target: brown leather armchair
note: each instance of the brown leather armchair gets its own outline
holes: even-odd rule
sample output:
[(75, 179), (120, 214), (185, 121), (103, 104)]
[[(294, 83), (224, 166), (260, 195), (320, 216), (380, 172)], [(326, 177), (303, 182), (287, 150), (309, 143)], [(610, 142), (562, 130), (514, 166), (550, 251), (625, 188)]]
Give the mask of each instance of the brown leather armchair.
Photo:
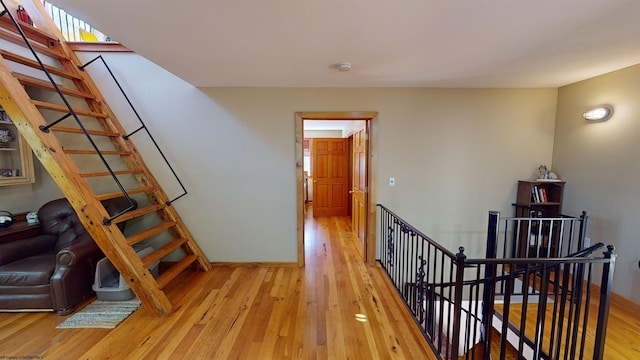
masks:
[[(96, 262), (105, 256), (85, 229), (74, 210), (65, 198), (51, 201), (41, 207), (38, 212), (40, 227), (40, 234), (31, 237), (0, 244), (0, 311), (33, 310), (54, 310), (61, 316), (72, 312), (79, 303), (94, 293), (91, 288), (94, 278)], [(114, 215), (130, 207), (129, 201), (124, 197), (103, 201), (105, 208), (109, 214)], [(120, 223), (121, 230), (125, 223)], [(138, 205), (134, 202), (134, 208)]]

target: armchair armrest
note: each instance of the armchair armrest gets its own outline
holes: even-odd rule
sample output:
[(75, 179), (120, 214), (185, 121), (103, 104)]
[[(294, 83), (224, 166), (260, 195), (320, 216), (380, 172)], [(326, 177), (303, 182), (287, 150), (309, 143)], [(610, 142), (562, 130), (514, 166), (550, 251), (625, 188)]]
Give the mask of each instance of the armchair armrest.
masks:
[(59, 250), (56, 256), (56, 269), (70, 267), (87, 259), (101, 258), (103, 255), (100, 249), (87, 233), (81, 241), (75, 242)]
[(97, 262), (103, 255), (100, 249), (87, 232), (78, 238), (75, 242), (64, 247), (57, 252), (55, 269), (51, 277), (52, 299), (54, 308), (58, 314), (63, 315), (69, 313), (81, 301), (91, 294), (91, 287), (94, 277), (94, 269)]

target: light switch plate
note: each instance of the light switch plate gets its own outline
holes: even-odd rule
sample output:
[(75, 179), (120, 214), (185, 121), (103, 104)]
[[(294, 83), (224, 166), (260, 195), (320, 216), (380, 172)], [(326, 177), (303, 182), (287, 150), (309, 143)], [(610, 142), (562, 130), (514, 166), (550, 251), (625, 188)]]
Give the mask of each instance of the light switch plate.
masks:
[(395, 186), (395, 177), (389, 177), (389, 186)]

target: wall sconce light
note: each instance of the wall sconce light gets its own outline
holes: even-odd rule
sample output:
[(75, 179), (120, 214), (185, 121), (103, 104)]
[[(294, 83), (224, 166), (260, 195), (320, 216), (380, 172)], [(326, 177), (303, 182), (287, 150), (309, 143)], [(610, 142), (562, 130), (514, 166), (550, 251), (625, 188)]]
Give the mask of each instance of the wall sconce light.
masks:
[(613, 107), (610, 105), (600, 105), (598, 106), (592, 107), (586, 110), (582, 115), (585, 120), (592, 121), (605, 121), (609, 119), (613, 114)]

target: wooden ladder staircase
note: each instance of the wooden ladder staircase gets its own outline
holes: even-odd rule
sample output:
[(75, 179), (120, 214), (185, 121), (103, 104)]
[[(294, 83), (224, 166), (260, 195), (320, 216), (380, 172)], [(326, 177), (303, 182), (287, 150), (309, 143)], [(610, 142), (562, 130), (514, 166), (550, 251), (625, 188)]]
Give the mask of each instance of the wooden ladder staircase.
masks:
[[(15, 25), (15, 9), (9, 9), (0, 16), (0, 37), (5, 45), (0, 47), (0, 103), (42, 164), (77, 212), (84, 226), (115, 267), (123, 276), (149, 313), (156, 316), (164, 316), (171, 312), (172, 306), (162, 289), (182, 272), (194, 264), (204, 271), (211, 270), (211, 265), (190, 234), (168, 197), (145, 164), (139, 152), (87, 73), (80, 69), (80, 62), (46, 13), (40, 1), (34, 1), (45, 24), (35, 27), (20, 21), (20, 31)], [(139, 204), (138, 208), (111, 219), (100, 201), (123, 196), (124, 191)], [(157, 235), (164, 236), (166, 243), (144, 258), (140, 259), (132, 246)], [(181, 247), (184, 256), (154, 279), (149, 270), (150, 266)], [(116, 224), (133, 219), (145, 229), (127, 237)], [(26, 37), (37, 58), (31, 52), (21, 33)]]

